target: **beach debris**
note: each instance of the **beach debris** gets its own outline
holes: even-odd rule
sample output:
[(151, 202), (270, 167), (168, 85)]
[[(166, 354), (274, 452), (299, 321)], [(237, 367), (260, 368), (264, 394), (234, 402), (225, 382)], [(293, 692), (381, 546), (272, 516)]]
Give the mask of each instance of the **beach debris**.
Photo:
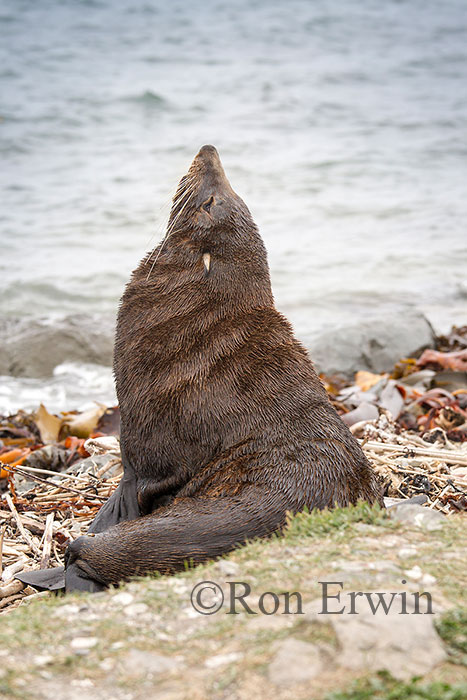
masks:
[(41, 403), (38, 410), (33, 416), (36, 424), (39, 431), (41, 440), (43, 444), (49, 444), (57, 442), (58, 440), (63, 421), (64, 420), (54, 415), (49, 413), (43, 404)]
[(447, 369), (455, 371), (467, 371), (467, 349), (453, 352), (442, 352), (431, 349), (426, 349), (418, 360), (417, 362), (417, 366), (422, 367), (431, 366), (435, 366), (436, 368)]
[[(440, 429), (449, 441), (467, 442), (467, 326), (456, 328), (450, 336), (441, 338), (437, 349), (425, 350), (419, 358), (401, 358), (390, 372), (379, 374), (366, 371), (357, 372), (352, 383), (341, 377), (320, 375), (334, 405), (345, 423), (352, 428), (363, 421), (373, 421), (385, 413), (398, 424), (394, 428), (419, 433), (426, 441), (436, 441), (439, 437), (436, 431)], [(454, 348), (444, 351), (439, 346)]]

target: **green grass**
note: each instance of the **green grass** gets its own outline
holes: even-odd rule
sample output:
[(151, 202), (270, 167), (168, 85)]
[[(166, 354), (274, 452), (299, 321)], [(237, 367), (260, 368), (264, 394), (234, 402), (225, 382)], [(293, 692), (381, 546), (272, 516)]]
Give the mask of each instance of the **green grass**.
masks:
[(387, 517), (386, 512), (377, 505), (371, 506), (365, 502), (361, 502), (356, 505), (343, 508), (338, 508), (331, 510), (314, 510), (310, 512), (306, 509), (294, 516), (289, 518), (287, 528), (284, 535), (287, 540), (295, 540), (319, 538), (332, 534), (345, 533), (357, 523), (361, 523), (369, 525), (383, 525), (391, 528), (392, 522)]
[(445, 643), (450, 657), (451, 662), (467, 666), (467, 609), (457, 608), (445, 614), (436, 624), (438, 633)]
[(467, 696), (467, 683), (453, 685), (442, 682), (424, 683), (419, 679), (414, 679), (408, 683), (396, 680), (386, 673), (382, 673), (375, 677), (354, 682), (348, 691), (340, 691), (331, 693), (325, 696), (325, 700), (464, 700)]

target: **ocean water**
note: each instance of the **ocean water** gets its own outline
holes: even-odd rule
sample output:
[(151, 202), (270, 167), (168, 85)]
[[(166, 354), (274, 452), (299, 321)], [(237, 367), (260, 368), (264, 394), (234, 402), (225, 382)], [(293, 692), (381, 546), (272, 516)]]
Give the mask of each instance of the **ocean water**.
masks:
[[(327, 0), (218, 0), (157, 2), (132, 0), (0, 0), (0, 313), (3, 318), (55, 319), (80, 313), (113, 317), (125, 282), (140, 258), (161, 239), (175, 186), (201, 145), (212, 142), (218, 149), (231, 184), (249, 206), (267, 245), (276, 304), (293, 322), (298, 336), (306, 340), (321, 330), (376, 315), (392, 318), (412, 307), (424, 311), (440, 331), (467, 318), (467, 3), (463, 0), (348, 0), (342, 4)], [(87, 399), (114, 400), (110, 371), (66, 365), (48, 379), (3, 376), (0, 385), (0, 411), (34, 404), (43, 396), (52, 408), (73, 408)]]

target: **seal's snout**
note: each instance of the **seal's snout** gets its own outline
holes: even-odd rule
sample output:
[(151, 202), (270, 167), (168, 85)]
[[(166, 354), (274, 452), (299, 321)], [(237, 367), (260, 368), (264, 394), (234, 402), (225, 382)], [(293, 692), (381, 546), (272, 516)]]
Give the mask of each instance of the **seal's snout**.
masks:
[(200, 150), (194, 160), (194, 163), (201, 164), (203, 172), (208, 173), (226, 178), (217, 149), (211, 145), (204, 145)]
[(211, 145), (204, 145), (197, 154), (192, 165), (191, 171), (196, 179), (199, 187), (197, 202), (197, 208), (210, 215), (209, 222), (211, 226), (213, 221), (220, 220), (227, 213), (224, 205), (225, 199), (231, 197), (233, 192), (224, 171), (217, 149)]
[(210, 145), (203, 145), (200, 150), (197, 157), (202, 158), (200, 159), (206, 160), (214, 158), (219, 160), (219, 155), (217, 150), (214, 146)]

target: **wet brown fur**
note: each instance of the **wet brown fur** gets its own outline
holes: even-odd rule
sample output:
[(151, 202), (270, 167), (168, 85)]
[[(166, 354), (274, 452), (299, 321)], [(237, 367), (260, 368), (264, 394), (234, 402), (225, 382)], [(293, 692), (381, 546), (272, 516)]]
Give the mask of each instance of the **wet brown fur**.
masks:
[[(290, 324), (274, 307), (265, 248), (247, 207), (229, 186), (215, 148), (204, 146), (178, 187), (165, 240), (134, 272), (122, 298), (117, 325), (114, 366), (121, 417), (121, 441), (128, 459), (136, 471), (141, 518), (121, 523), (100, 534), (79, 540), (73, 559), (85, 573), (107, 585), (149, 571), (171, 572), (183, 568), (186, 562), (196, 563), (221, 555), (251, 538), (266, 536), (283, 527), (286, 511), (347, 505), (363, 498), (372, 503), (381, 499), (375, 476), (361, 449), (332, 406), (304, 348), (294, 337)], [(210, 255), (209, 270), (205, 267), (206, 253)]]

